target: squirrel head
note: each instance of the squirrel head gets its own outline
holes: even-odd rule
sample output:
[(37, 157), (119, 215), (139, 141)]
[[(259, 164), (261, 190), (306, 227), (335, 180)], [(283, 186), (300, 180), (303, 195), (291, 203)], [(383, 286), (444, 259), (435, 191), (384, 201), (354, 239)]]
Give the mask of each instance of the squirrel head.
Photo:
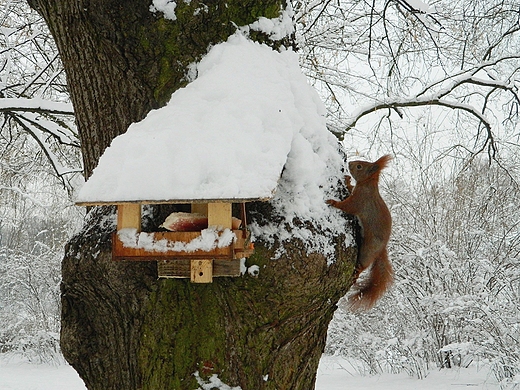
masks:
[(349, 162), (349, 170), (352, 176), (356, 181), (358, 183), (371, 179), (378, 178), (380, 171), (388, 165), (388, 162), (393, 158), (389, 155), (384, 155), (375, 162), (359, 161), (353, 161)]

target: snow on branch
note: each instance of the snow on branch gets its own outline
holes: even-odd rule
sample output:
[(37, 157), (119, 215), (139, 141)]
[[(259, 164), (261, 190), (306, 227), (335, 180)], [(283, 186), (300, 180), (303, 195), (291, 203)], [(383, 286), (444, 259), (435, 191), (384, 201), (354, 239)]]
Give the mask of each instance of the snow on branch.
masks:
[[(480, 151), (487, 147), (489, 150), (490, 155), (494, 156), (496, 152), (496, 147), (493, 135), (491, 121), (487, 118), (485, 114), (489, 97), (491, 93), (497, 90), (501, 90), (511, 93), (515, 101), (520, 105), (520, 98), (518, 94), (518, 88), (517, 83), (494, 79), (486, 70), (504, 60), (511, 59), (511, 57), (504, 58), (494, 61), (480, 64), (469, 70), (464, 71), (426, 86), (416, 95), (401, 99), (390, 99), (374, 103), (368, 106), (358, 109), (352, 116), (344, 131), (345, 132), (356, 126), (356, 123), (363, 117), (371, 113), (384, 109), (394, 110), (401, 116), (399, 109), (409, 107), (432, 106), (436, 105), (449, 108), (455, 110), (462, 110), (477, 119), (486, 131), (486, 141)], [(477, 104), (463, 103), (455, 98), (449, 98), (453, 96), (453, 92), (464, 86), (472, 86), (486, 89), (490, 89), (482, 101)], [(488, 78), (477, 77), (478, 72), (486, 72)]]
[(354, 127), (361, 118), (371, 113), (384, 109), (392, 109), (396, 110), (399, 108), (426, 106), (436, 105), (454, 109), (459, 109), (465, 111), (479, 119), (479, 120), (486, 128), (491, 129), (491, 125), (488, 119), (472, 105), (460, 103), (455, 101), (450, 101), (445, 99), (433, 98), (420, 98), (422, 99), (398, 100), (390, 100), (375, 104), (358, 110), (353, 117), (354, 119), (349, 123), (345, 132)]
[(55, 138), (58, 142), (64, 145), (76, 147), (80, 147), (80, 144), (77, 135), (68, 127), (60, 121), (53, 118), (53, 120), (45, 119), (40, 115), (33, 113), (27, 112), (22, 114), (18, 115), (23, 120), (30, 123), (38, 128), (42, 131), (49, 134)]
[(63, 180), (63, 176), (69, 174), (82, 172), (82, 168), (72, 168), (64, 167), (60, 162), (58, 158), (52, 149), (48, 141), (48, 136), (35, 124), (22, 116), (13, 116), (13, 119), (29, 133), (35, 140), (39, 145), (44, 153), (47, 157), (57, 176)]
[(17, 111), (41, 113), (66, 115), (74, 115), (73, 104), (57, 102), (36, 98), (27, 99), (17, 98), (0, 98), (0, 112), (11, 111)]
[(71, 168), (63, 166), (51, 145), (57, 145), (57, 143), (68, 147), (79, 148), (80, 144), (77, 136), (73, 130), (67, 126), (66, 121), (60, 119), (59, 115), (73, 116), (74, 112), (71, 104), (57, 102), (36, 98), (29, 99), (15, 98), (0, 98), (0, 112), (3, 112), (11, 118), (28, 133), (38, 144), (47, 158), (57, 176), (61, 179), (64, 186), (68, 187), (64, 176), (68, 174), (83, 172), (81, 168)]
[(502, 57), (496, 60), (481, 63), (471, 69), (462, 71), (459, 73), (440, 80), (425, 87), (421, 92), (417, 94), (417, 97), (424, 95), (429, 91), (434, 89), (449, 80), (450, 82), (447, 87), (445, 87), (436, 94), (440, 97), (445, 96), (458, 87), (464, 84), (471, 84), (505, 90), (512, 92), (517, 98), (517, 86), (513, 83), (509, 83), (494, 79), (488, 75), (491, 79), (484, 79), (476, 77), (475, 75), (480, 72), (487, 72), (488, 69), (498, 65), (500, 62), (504, 62), (510, 60), (516, 60), (520, 58), (519, 55)]
[(17, 187), (8, 186), (4, 186), (0, 185), (0, 191), (5, 190), (14, 192), (27, 199), (31, 201), (35, 204), (43, 208), (48, 208), (52, 206), (44, 204), (34, 197)]

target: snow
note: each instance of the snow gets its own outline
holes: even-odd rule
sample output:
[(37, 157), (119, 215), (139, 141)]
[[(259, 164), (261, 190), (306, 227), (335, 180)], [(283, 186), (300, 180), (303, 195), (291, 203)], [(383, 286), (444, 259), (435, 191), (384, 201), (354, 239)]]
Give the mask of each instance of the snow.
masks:
[(232, 387), (222, 382), (218, 377), (218, 375), (214, 374), (210, 377), (208, 381), (203, 380), (200, 376), (198, 371), (193, 374), (197, 380), (198, 384), (201, 386), (200, 390), (212, 390), (216, 389), (223, 390), (242, 390), (241, 386)]
[(434, 12), (434, 9), (430, 6), (424, 2), (420, 0), (406, 0), (406, 3), (414, 9), (414, 10), (428, 14)]
[(118, 231), (118, 237), (125, 247), (131, 248), (144, 249), (148, 251), (164, 252), (169, 251), (177, 251), (192, 252), (200, 250), (205, 251), (210, 251), (217, 248), (222, 248), (228, 246), (236, 240), (236, 236), (232, 230), (226, 228), (222, 231), (218, 230), (214, 227), (210, 227), (201, 231), (199, 236), (188, 242), (170, 241), (166, 239), (154, 240), (154, 234), (142, 232), (138, 233), (136, 228), (126, 228)]
[(159, 12), (163, 13), (165, 18), (174, 21), (178, 18), (176, 17), (175, 11), (177, 4), (175, 1), (169, 0), (153, 0), (152, 4), (150, 7), (150, 11), (154, 13)]
[(412, 378), (406, 374), (386, 374), (370, 376), (363, 376), (358, 374), (348, 360), (339, 356), (327, 356), (323, 355), (319, 365), (316, 386), (316, 390), (342, 390), (346, 388), (354, 390), (414, 390), (418, 389), (425, 390), (445, 390), (461, 388), (469, 388), (477, 390), (484, 390), (514, 388), (514, 385), (501, 387), (499, 383), (490, 376), (488, 369), (472, 366), (468, 368), (462, 368), (446, 370), (433, 370), (423, 379)]
[(287, 36), (290, 36), (294, 31), (294, 25), (293, 20), (294, 16), (294, 12), (290, 3), (288, 3), (286, 8), (280, 13), (279, 17), (270, 19), (263, 17), (261, 17), (256, 21), (248, 26), (249, 29), (262, 32), (268, 35), (271, 40), (280, 40)]
[(25, 362), (9, 362), (0, 361), (0, 389), (5, 390), (87, 390), (81, 379), (71, 366), (65, 364), (57, 366), (40, 364), (32, 364)]
[(198, 77), (186, 87), (175, 92), (165, 107), (152, 111), (141, 122), (132, 124), (126, 133), (114, 139), (101, 158), (98, 166), (78, 195), (78, 202), (155, 201), (167, 200), (264, 199), (272, 197), (294, 139), (301, 133), (309, 119), (324, 126), (324, 107), (315, 105), (318, 100), (299, 68), (297, 55), (290, 51), (280, 53), (237, 34), (224, 43), (214, 46), (196, 67)]
[[(23, 115), (18, 115), (26, 124), (30, 124), (46, 130), (44, 131), (51, 134), (63, 144), (79, 147), (80, 145), (79, 141), (76, 135), (73, 131), (62, 124), (54, 121), (49, 120), (36, 113), (24, 112)], [(73, 115), (72, 110), (70, 115)]]
[(39, 98), (21, 99), (23, 98), (2, 98), (0, 101), (0, 111), (34, 111), (38, 112), (43, 111), (67, 115), (73, 115), (74, 111), (71, 103), (56, 102)]
[[(411, 378), (405, 374), (387, 374), (372, 376), (362, 376), (356, 373), (352, 365), (344, 358), (337, 356), (323, 356), (320, 363), (316, 385), (316, 390), (342, 390), (346, 388), (354, 390), (414, 390), (418, 389), (427, 390), (444, 390), (460, 388), (469, 388), (477, 390), (497, 390), (502, 387), (490, 376), (487, 370), (475, 367), (446, 370), (432, 371), (422, 380)], [(2, 361), (0, 365), (0, 389), (5, 390), (85, 390), (86, 388), (76, 372), (68, 365), (55, 366), (49, 365), (40, 365), (18, 362), (9, 362)], [(220, 388), (231, 388), (215, 377), (208, 382), (201, 379), (199, 382), (202, 388), (209, 386), (209, 383), (219, 384)], [(506, 386), (502, 388), (514, 388)]]
[(258, 265), (253, 265), (249, 267), (247, 271), (251, 276), (256, 277), (259, 275), (260, 271), (260, 269)]

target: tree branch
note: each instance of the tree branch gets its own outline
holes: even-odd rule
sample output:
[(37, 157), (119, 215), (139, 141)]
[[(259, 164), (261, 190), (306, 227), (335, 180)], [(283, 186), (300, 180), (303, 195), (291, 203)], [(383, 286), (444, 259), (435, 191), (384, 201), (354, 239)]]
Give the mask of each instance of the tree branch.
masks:
[(67, 103), (55, 102), (37, 98), (28, 99), (14, 98), (0, 98), (0, 112), (11, 111), (19, 111), (52, 114), (67, 115), (74, 116), (74, 111), (71, 103)]
[(71, 173), (81, 173), (83, 169), (75, 168), (67, 168), (62, 165), (59, 161), (57, 157), (51, 149), (44, 137), (41, 130), (36, 126), (28, 121), (25, 120), (21, 117), (16, 116), (12, 116), (13, 120), (30, 134), (33, 138), (38, 144), (50, 163), (58, 178), (60, 178), (64, 187), (67, 188), (67, 183), (64, 176)]
[(351, 128), (355, 127), (356, 123), (364, 116), (382, 109), (392, 109), (397, 110), (398, 108), (428, 106), (435, 105), (446, 107), (453, 109), (459, 109), (469, 113), (477, 118), (487, 128), (491, 129), (491, 124), (483, 114), (476, 110), (473, 106), (443, 99), (435, 98), (430, 99), (400, 100), (389, 101), (376, 104), (369, 106), (358, 111), (351, 122), (347, 126), (345, 132), (349, 131)]

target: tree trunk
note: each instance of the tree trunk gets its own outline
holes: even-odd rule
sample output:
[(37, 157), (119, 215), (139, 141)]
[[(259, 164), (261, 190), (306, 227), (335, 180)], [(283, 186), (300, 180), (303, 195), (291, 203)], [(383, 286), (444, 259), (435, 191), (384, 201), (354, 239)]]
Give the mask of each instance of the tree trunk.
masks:
[[(111, 234), (114, 228), (114, 208), (102, 207), (91, 212), (83, 230), (69, 242), (63, 262), (61, 347), (66, 359), (78, 372), (90, 389), (196, 389), (199, 383), (215, 374), (225, 383), (245, 389), (313, 389), (318, 362), (325, 345), (327, 329), (338, 301), (348, 289), (353, 268), (354, 249), (343, 247), (342, 235), (338, 232), (337, 261), (329, 267), (323, 254), (307, 254), (298, 240), (285, 244), (288, 255), (272, 261), (274, 249), (262, 243), (256, 243), (256, 252), (249, 262), (260, 265), (260, 277), (216, 278), (212, 284), (202, 285), (176, 279), (158, 279), (155, 263), (112, 262), (111, 257)], [(252, 23), (258, 16), (277, 17), (282, 0), (213, 1), (204, 12), (195, 12), (203, 3), (178, 1), (176, 21), (165, 20), (161, 14), (154, 15), (149, 9), (150, 3), (142, 0), (29, 0), (30, 5), (44, 17), (55, 39), (65, 68), (81, 141), (86, 175), (90, 176), (100, 156), (114, 137), (124, 132), (131, 123), (142, 119), (151, 109), (164, 105), (174, 91), (184, 85), (187, 66), (205, 54), (209, 45), (221, 42), (234, 32), (235, 26)], [(253, 204), (250, 208), (260, 210), (268, 217), (265, 205)]]

